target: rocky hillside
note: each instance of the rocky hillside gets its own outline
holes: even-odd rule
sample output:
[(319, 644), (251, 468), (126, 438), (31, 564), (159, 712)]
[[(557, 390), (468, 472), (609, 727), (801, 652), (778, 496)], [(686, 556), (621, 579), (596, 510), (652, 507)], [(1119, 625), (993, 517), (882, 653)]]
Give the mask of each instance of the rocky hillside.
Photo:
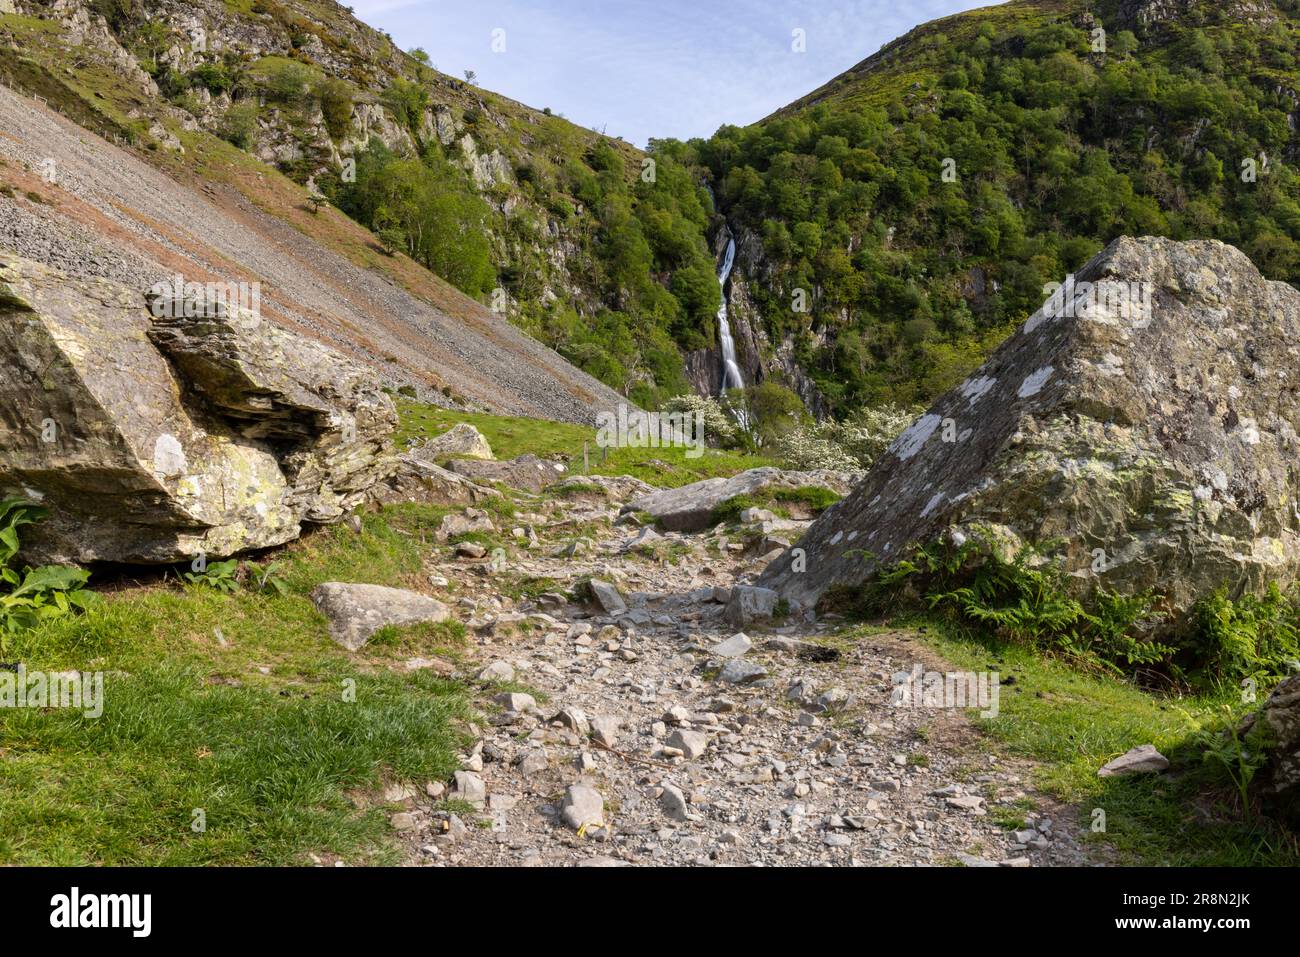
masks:
[(960, 381), (1066, 276), (1120, 235), (1156, 235), (1179, 239), (1217, 238), (1241, 248), (1270, 279), (1300, 282), (1300, 182), (1290, 166), (1298, 152), (1300, 25), (1294, 3), (1263, 0), (1214, 4), (1197, 0), (1017, 0), (922, 25), (836, 79), (752, 127), (723, 127), (712, 139), (690, 143), (692, 159), (707, 167), (738, 246), (730, 312), (747, 378), (776, 377), (839, 413), (885, 401), (925, 403)]
[(313, 337), (371, 365), (385, 385), (411, 388), (429, 401), (573, 421), (591, 421), (593, 408), (620, 401), (615, 393), (407, 257), (384, 252), (368, 231), (328, 205), (316, 210), (308, 192), (272, 167), (201, 128), (194, 117), (158, 98), (155, 81), (117, 41), (104, 20), (84, 7), (55, 6), (27, 14), (0, 15), (0, 28), (10, 33), (10, 46), (0, 49), (0, 65), (11, 88), (0, 88), (0, 180), (0, 230), (7, 249), (75, 276), (112, 279), (142, 292), (161, 280), (260, 284), (261, 310), (272, 322), (305, 336)]
[[(159, 165), (185, 169), (209, 181), (217, 158), (250, 170), (269, 167), (331, 202), (372, 231), (385, 252), (401, 251), (620, 392), (646, 404), (688, 388), (676, 343), (710, 345), (718, 292), (706, 243), (710, 200), (698, 181), (666, 151), (652, 162), (629, 145), (438, 72), (419, 49), (408, 54), (334, 2), (119, 0), (24, 0), (0, 18), (0, 69), (18, 88), (44, 96), (82, 124), (144, 148)], [(241, 150), (239, 157), (211, 143), (214, 137)]]

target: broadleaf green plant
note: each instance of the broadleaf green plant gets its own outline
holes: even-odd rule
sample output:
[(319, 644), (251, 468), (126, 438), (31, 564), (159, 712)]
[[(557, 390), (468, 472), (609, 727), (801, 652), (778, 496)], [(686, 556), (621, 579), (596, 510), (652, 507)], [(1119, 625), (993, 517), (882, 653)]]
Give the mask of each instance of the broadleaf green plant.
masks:
[(12, 564), (20, 549), (19, 528), (38, 521), (47, 515), (47, 510), (20, 499), (0, 499), (0, 636), (11, 635), (36, 626), (45, 621), (71, 614), (89, 607), (96, 596), (84, 589), (90, 573), (77, 567), (52, 565), (35, 567), (25, 566), (20, 570)]

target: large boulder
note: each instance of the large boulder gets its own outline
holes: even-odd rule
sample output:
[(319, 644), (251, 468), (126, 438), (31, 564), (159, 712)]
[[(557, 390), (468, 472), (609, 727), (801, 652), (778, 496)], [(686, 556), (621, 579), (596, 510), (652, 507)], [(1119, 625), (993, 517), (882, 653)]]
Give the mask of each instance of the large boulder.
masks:
[(495, 458), (489, 442), (473, 425), (466, 423), (459, 423), (449, 430), (410, 449), (409, 455), (430, 462), (441, 462), (454, 458), (472, 458), (490, 460)]
[(389, 438), (397, 422), (394, 407), (366, 371), (321, 345), (281, 332), (251, 313), (217, 302), (148, 304), (136, 290), (105, 280), (78, 280), (14, 255), (0, 254), (0, 496), (17, 495), (50, 507), (51, 516), (24, 535), (25, 553), (34, 560), (82, 563), (96, 561), (164, 563), (204, 554), (212, 557), (281, 544), (298, 536), (302, 522), (333, 522), (363, 500), (370, 487), (386, 478), (394, 467)]
[(647, 513), (665, 530), (690, 532), (702, 530), (710, 525), (715, 508), (740, 495), (752, 496), (784, 489), (811, 487), (824, 488), (843, 495), (851, 489), (859, 474), (826, 470), (792, 471), (771, 467), (762, 467), (749, 470), (727, 478), (712, 478), (676, 488), (655, 491), (632, 500), (622, 507), (623, 512)]
[(1085, 594), (1100, 586), (1130, 594), (1152, 589), (1162, 598), (1168, 627), (1177, 627), (1196, 600), (1221, 586), (1257, 593), (1271, 580), (1292, 583), (1300, 570), (1299, 468), (1300, 292), (1283, 283), (1266, 281), (1242, 253), (1219, 242), (1120, 238), (1098, 255), (1011, 336), (977, 372), (941, 398), (896, 440), (851, 495), (824, 513), (793, 548), (770, 565), (757, 582), (807, 607), (833, 585), (858, 586), (917, 544), (947, 537), (959, 544), (977, 534), (1009, 553), (1031, 543), (1063, 559), (1072, 587)]

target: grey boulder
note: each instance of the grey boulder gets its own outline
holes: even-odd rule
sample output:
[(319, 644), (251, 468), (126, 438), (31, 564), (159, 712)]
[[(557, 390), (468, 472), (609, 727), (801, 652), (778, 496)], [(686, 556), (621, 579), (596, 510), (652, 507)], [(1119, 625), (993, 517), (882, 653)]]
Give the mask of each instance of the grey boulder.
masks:
[(450, 617), (450, 610), (439, 601), (410, 591), (377, 585), (330, 582), (319, 585), (311, 594), (311, 600), (329, 620), (331, 638), (352, 652), (361, 649), (376, 631), (386, 626), (445, 621)]
[(996, 350), (978, 371), (939, 399), (884, 452), (852, 494), (823, 513), (793, 548), (768, 565), (757, 582), (808, 608), (833, 586), (854, 589), (908, 554), (913, 545), (945, 540), (957, 546), (988, 546), (1005, 558), (1032, 544), (1063, 564), (1068, 588), (1084, 598), (1102, 588), (1130, 596), (1151, 589), (1169, 615), (1158, 630), (1180, 635), (1197, 600), (1226, 585), (1236, 592), (1260, 595), (1273, 580), (1284, 586), (1300, 578), (1300, 529), (1293, 507), (1300, 494), (1300, 470), (1296, 469), (1300, 396), (1294, 385), (1300, 326), (1300, 290), (1265, 279), (1243, 253), (1218, 241), (1119, 238), (1088, 263)]
[(755, 495), (761, 492), (808, 487), (825, 488), (842, 495), (848, 492), (860, 475), (826, 470), (790, 471), (772, 467), (764, 467), (749, 470), (728, 478), (712, 478), (677, 488), (660, 490), (634, 499), (622, 507), (623, 512), (646, 512), (665, 530), (692, 532), (709, 527), (715, 509), (732, 498), (743, 495)]
[(152, 307), (138, 291), (112, 281), (74, 279), (28, 260), (0, 252), (0, 497), (17, 496), (48, 506), (51, 515), (23, 537), (29, 561), (165, 563), (199, 556), (218, 557), (284, 543), (298, 537), (303, 523), (339, 521), (395, 470), (389, 438), (398, 422), (393, 404), (365, 369), (316, 342), (283, 332), (259, 316), (223, 302), (155, 300)]

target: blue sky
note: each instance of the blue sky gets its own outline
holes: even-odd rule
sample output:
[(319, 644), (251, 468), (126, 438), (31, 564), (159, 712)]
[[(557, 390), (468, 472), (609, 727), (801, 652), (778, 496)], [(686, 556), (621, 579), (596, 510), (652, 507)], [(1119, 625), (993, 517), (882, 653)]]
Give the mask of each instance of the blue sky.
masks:
[[(575, 122), (620, 136), (642, 147), (648, 137), (710, 136), (722, 123), (749, 124), (821, 85), (920, 23), (996, 1), (949, 0), (532, 0), (352, 0), (357, 17), (388, 32), (402, 48), (423, 47), (440, 71), (460, 77), (467, 68), (476, 71), (480, 85), (538, 108), (548, 107)], [(794, 30), (804, 31), (806, 53), (792, 51)], [(504, 52), (492, 52), (494, 30), (503, 30)]]

